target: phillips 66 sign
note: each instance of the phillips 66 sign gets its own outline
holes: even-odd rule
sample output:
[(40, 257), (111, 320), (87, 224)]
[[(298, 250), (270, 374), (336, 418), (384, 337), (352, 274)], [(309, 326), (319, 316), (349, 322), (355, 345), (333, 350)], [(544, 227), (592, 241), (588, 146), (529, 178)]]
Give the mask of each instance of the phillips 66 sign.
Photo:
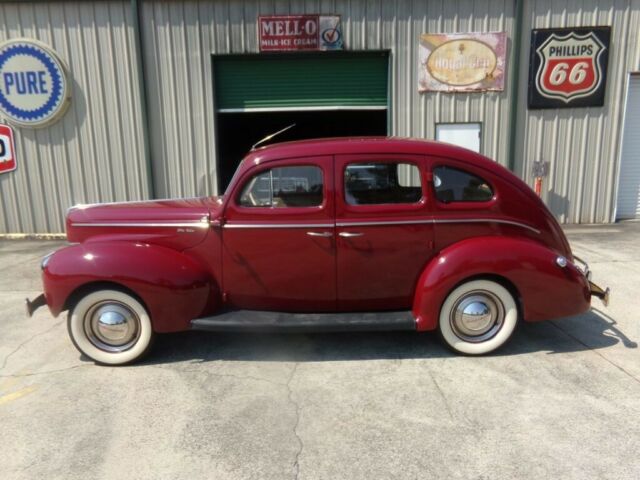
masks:
[(574, 28), (532, 30), (529, 75), (529, 87), (528, 104), (530, 108), (566, 108), (596, 106), (602, 106), (604, 101), (611, 29), (607, 27), (579, 27)]

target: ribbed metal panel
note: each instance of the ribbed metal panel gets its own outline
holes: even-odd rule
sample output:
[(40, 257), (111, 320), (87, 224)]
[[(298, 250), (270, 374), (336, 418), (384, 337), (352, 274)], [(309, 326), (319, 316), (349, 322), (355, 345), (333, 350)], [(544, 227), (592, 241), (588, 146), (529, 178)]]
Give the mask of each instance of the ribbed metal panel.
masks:
[(611, 25), (612, 29), (605, 102), (605, 107), (539, 110), (526, 111), (526, 85), (528, 73), (528, 63), (523, 60), (519, 103), (522, 108), (519, 120), (521, 162), (517, 165), (518, 172), (532, 185), (532, 162), (540, 160), (550, 162), (550, 173), (544, 184), (543, 198), (562, 222), (573, 223), (597, 223), (613, 221), (616, 196), (615, 191), (618, 176), (626, 79), (629, 71), (640, 69), (640, 0), (533, 0), (525, 3), (525, 34), (521, 58), (528, 58), (530, 45), (529, 28)]
[(216, 57), (214, 63), (214, 79), (217, 109), (242, 111), (247, 109), (290, 108), (341, 106), (352, 107), (373, 106), (387, 108), (388, 57), (385, 52), (376, 52), (351, 54), (347, 52), (323, 52), (319, 54), (290, 54), (286, 56), (262, 55), (228, 55)]
[(0, 41), (20, 37), (37, 39), (51, 46), (69, 66), (73, 94), (71, 107), (60, 121), (49, 127), (36, 130), (15, 127), (18, 168), (12, 173), (0, 175), (0, 233), (42, 233), (63, 232), (65, 211), (72, 204), (148, 198), (148, 178), (145, 161), (140, 99), (138, 93), (132, 17), (129, 2), (40, 2), (0, 3)]
[(625, 110), (620, 171), (620, 178), (618, 187), (616, 217), (620, 219), (629, 219), (640, 218), (640, 134), (640, 79), (640, 74), (630, 75), (628, 87)]
[(380, 0), (320, 1), (221, 0), (217, 1), (145, 1), (142, 8), (143, 38), (151, 120), (151, 144), (156, 195), (169, 197), (216, 193), (216, 148), (212, 62), (211, 54), (242, 53), (257, 53), (257, 15), (313, 13), (341, 14), (347, 50), (391, 50), (390, 81), (391, 103), (390, 134), (434, 139), (436, 122), (483, 122), (482, 149), (485, 154), (506, 164), (509, 113), (507, 92), (465, 94), (417, 93), (418, 43), (420, 33), (496, 31), (505, 31), (512, 37), (514, 8), (512, 0), (428, 1), (392, 1)]

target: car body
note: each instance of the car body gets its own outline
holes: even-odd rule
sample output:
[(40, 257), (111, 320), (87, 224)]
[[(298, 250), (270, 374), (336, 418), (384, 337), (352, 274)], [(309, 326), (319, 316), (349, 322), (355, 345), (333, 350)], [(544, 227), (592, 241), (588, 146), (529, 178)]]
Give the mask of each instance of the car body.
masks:
[(555, 218), (526, 184), (498, 163), (471, 151), (444, 143), (384, 137), (309, 140), (276, 144), (252, 150), (240, 164), (224, 196), (75, 206), (67, 214), (67, 237), (71, 243), (43, 260), (44, 296), (27, 304), (31, 311), (45, 301), (54, 316), (69, 309), (69, 332), (78, 349), (100, 363), (119, 364), (136, 360), (148, 349), (154, 334), (187, 330), (295, 330), (408, 329), (423, 331), (438, 329), (449, 347), (466, 354), (483, 354), (500, 347), (510, 336), (519, 320), (530, 322), (579, 314), (589, 309), (592, 294), (608, 301), (609, 292), (591, 284), (588, 266), (573, 256), (568, 242)]

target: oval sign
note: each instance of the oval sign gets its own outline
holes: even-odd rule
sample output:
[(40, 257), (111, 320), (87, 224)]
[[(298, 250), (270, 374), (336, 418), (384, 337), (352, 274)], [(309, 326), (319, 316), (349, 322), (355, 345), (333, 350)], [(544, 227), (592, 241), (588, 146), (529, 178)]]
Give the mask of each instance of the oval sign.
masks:
[(427, 61), (427, 68), (430, 74), (437, 80), (442, 83), (454, 86), (463, 86), (478, 83), (487, 78), (491, 78), (497, 64), (497, 57), (494, 51), (485, 43), (472, 39), (461, 39), (446, 42), (439, 46), (432, 52)]
[(41, 42), (29, 39), (15, 39), (0, 44), (0, 111), (13, 123), (19, 126), (36, 128), (51, 124), (63, 115), (70, 103), (70, 90), (68, 86), (67, 70), (64, 64), (54, 51)]

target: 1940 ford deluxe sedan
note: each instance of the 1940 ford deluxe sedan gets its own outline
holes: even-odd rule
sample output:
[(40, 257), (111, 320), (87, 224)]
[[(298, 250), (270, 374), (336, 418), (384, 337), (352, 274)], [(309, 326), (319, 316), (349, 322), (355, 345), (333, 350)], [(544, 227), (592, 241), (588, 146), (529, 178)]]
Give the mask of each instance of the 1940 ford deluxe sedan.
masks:
[(591, 283), (588, 265), (573, 256), (567, 240), (552, 214), (526, 184), (502, 166), (474, 152), (441, 143), (395, 138), (356, 138), (288, 142), (252, 150), (240, 164), (224, 196), (76, 206), (67, 215), (67, 236), (71, 245), (46, 256), (42, 262), (44, 294), (26, 304), (29, 315), (45, 302), (54, 316), (68, 309), (68, 330), (75, 347), (98, 363), (116, 365), (135, 361), (149, 349), (155, 333), (195, 330), (438, 330), (447, 347), (465, 354), (483, 354), (495, 350), (510, 338), (519, 320), (531, 322), (578, 314), (589, 309), (592, 294), (607, 303), (609, 292)]

